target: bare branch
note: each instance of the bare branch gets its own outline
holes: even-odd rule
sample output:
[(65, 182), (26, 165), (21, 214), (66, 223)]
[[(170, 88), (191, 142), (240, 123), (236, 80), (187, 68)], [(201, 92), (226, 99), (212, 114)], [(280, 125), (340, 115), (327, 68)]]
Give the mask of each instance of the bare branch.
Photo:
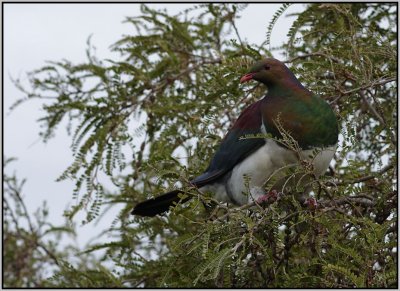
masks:
[(330, 183), (334, 183), (334, 185), (338, 186), (352, 184), (358, 183), (366, 181), (373, 179), (377, 176), (381, 175), (393, 168), (394, 166), (395, 165), (391, 164), (382, 169), (378, 172), (372, 175), (370, 175), (358, 178), (351, 180), (338, 181), (332, 182), (328, 182)]
[(288, 60), (284, 61), (284, 63), (292, 63), (297, 60), (300, 59), (302, 59), (310, 57), (319, 56), (324, 57), (331, 60), (336, 63), (338, 63), (341, 61), (335, 57), (334, 57), (322, 52), (314, 52), (316, 53), (303, 54), (305, 55), (298, 56)]
[(340, 95), (336, 97), (333, 101), (329, 102), (330, 104), (334, 104), (338, 101), (344, 96), (349, 95), (356, 92), (360, 93), (361, 92), (364, 90), (377, 87), (378, 86), (383, 85), (390, 82), (396, 81), (396, 78), (394, 77), (389, 77), (391, 78), (381, 79), (377, 80), (363, 86), (359, 87), (346, 91), (341, 91), (340, 88), (337, 88), (337, 89), (340, 93)]

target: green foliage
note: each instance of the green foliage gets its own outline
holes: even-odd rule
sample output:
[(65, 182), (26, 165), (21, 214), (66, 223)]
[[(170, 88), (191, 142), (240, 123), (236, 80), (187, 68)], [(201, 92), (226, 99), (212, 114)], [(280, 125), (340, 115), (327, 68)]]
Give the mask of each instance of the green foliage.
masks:
[[(308, 288), (397, 287), (397, 195), (396, 172), (397, 88), (395, 84), (397, 69), (396, 19), (398, 10), (395, 4), (373, 4), (369, 3), (337, 4), (308, 4), (304, 11), (297, 14), (284, 48), (290, 58), (286, 61), (305, 86), (326, 99), (335, 110), (340, 121), (341, 135), (333, 166), (326, 175), (310, 182), (319, 207), (307, 207), (298, 196), (287, 190), (276, 201), (263, 208), (258, 205), (247, 205), (237, 208), (221, 204), (189, 187), (187, 182), (205, 169), (222, 136), (244, 108), (265, 94), (263, 86), (240, 87), (238, 81), (252, 63), (271, 53), (265, 49), (243, 42), (234, 24), (245, 6), (222, 4), (198, 5), (175, 16), (141, 5), (142, 16), (127, 18), (126, 22), (134, 26), (135, 32), (122, 38), (111, 48), (120, 54), (120, 60), (98, 60), (93, 54), (89, 42), (88, 61), (83, 64), (73, 64), (66, 60), (53, 62), (29, 75), (32, 87), (28, 90), (15, 83), (27, 94), (27, 100), (37, 98), (45, 100), (42, 137), (45, 141), (54, 136), (58, 127), (64, 119), (72, 138), (73, 164), (60, 175), (60, 180), (71, 179), (77, 183), (72, 197), (79, 203), (65, 215), (71, 220), (78, 211), (88, 209), (85, 224), (98, 217), (108, 205), (124, 204), (124, 208), (115, 219), (109, 232), (115, 236), (112, 242), (93, 245), (86, 253), (107, 250), (102, 258), (115, 267), (112, 272), (99, 264), (74, 266), (65, 263), (47, 283), (54, 287), (229, 287), (236, 288), (297, 287)], [(190, 203), (179, 205), (167, 215), (149, 219), (129, 216), (132, 206), (142, 200), (179, 186), (195, 198)], [(267, 43), (277, 20), (288, 6), (284, 4), (268, 24)], [(290, 169), (293, 176), (310, 173), (309, 165), (305, 163), (298, 169)], [(204, 209), (203, 202), (214, 205), (211, 210)], [(117, 191), (106, 190), (111, 181)]]
[(52, 277), (48, 278), (49, 287), (69, 286), (69, 288), (78, 288), (82, 286), (89, 288), (102, 288), (106, 286), (109, 288), (114, 288), (123, 287), (123, 285), (114, 274), (104, 267), (100, 265), (96, 268), (86, 270), (87, 266), (83, 269), (74, 268), (73, 266), (67, 263), (65, 263), (60, 266), (60, 271), (56, 273)]
[(277, 10), (273, 16), (273, 17), (269, 23), (266, 35), (266, 39), (267, 38), (264, 44), (265, 45), (270, 47), (270, 41), (272, 33), (272, 31), (277, 21), (283, 14), (291, 4), (289, 3), (285, 3)]
[[(3, 287), (8, 288), (38, 288), (49, 287), (49, 283), (47, 280), (50, 274), (58, 271), (61, 264), (72, 256), (78, 250), (70, 244), (61, 251), (59, 250), (59, 242), (67, 237), (75, 236), (74, 228), (69, 223), (61, 226), (55, 226), (49, 222), (48, 214), (49, 215), (48, 207), (45, 202), (43, 206), (36, 210), (33, 217), (29, 213), (24, 201), (24, 197), (22, 190), (26, 181), (25, 179), (21, 181), (14, 175), (8, 175), (10, 163), (15, 162), (14, 158), (4, 158), (3, 169), (5, 170), (3, 176), (4, 189), (3, 204)], [(82, 264), (87, 264), (88, 260), (91, 256), (80, 257)]]
[[(76, 239), (74, 225), (67, 221), (64, 225), (56, 226), (50, 223), (48, 205), (44, 202), (42, 207), (36, 210), (32, 217), (24, 201), (23, 189), (26, 179), (21, 181), (14, 175), (8, 175), (10, 163), (15, 162), (14, 158), (4, 158), (3, 170), (5, 169), (3, 177), (4, 184), (3, 209), (3, 288), (40, 288), (85, 286), (101, 287), (106, 286), (121, 287), (122, 283), (117, 280), (112, 273), (98, 263), (98, 258), (91, 253), (84, 253), (77, 256), (78, 248), (71, 243), (66, 243), (68, 238)], [(75, 267), (66, 261), (74, 261)]]

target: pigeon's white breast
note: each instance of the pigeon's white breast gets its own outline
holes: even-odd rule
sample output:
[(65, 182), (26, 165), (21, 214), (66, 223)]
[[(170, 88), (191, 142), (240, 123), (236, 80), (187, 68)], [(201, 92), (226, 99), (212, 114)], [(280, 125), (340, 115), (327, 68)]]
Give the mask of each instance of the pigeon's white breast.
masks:
[[(272, 174), (278, 177), (284, 174), (286, 168), (299, 163), (299, 159), (294, 151), (288, 149), (278, 145), (273, 139), (265, 138), (266, 144), (260, 148), (234, 167), (230, 173), (228, 173), (223, 182), (218, 182), (201, 187), (201, 190), (213, 192), (215, 199), (225, 202), (233, 202), (240, 205), (243, 205), (258, 199), (261, 196), (266, 194), (263, 187)], [(315, 177), (317, 177), (324, 173), (333, 157), (336, 150), (336, 144), (334, 146), (301, 151), (300, 156), (300, 160), (311, 160), (313, 164)], [(263, 134), (267, 133), (266, 129), (263, 123), (260, 129)], [(250, 192), (250, 196), (245, 194)]]
[[(262, 187), (267, 180), (272, 174), (276, 175), (283, 174), (284, 170), (287, 166), (297, 164), (299, 161), (294, 151), (279, 146), (274, 140), (268, 139), (266, 144), (239, 164), (233, 168), (230, 179), (226, 182), (233, 197), (240, 204), (244, 204), (265, 194)], [(322, 149), (317, 149), (317, 154), (313, 154), (313, 150), (306, 150), (301, 152), (301, 159), (312, 160), (314, 167), (314, 173), (317, 177), (322, 174), (327, 169), (332, 158), (335, 152), (336, 146)], [(248, 193), (248, 189), (253, 197), (246, 197), (243, 193)], [(246, 179), (248, 181), (246, 186)], [(248, 178), (244, 178), (246, 175)]]
[[(222, 201), (231, 202), (233, 201), (240, 205), (248, 203), (256, 199), (265, 194), (263, 188), (264, 184), (272, 174), (277, 175), (285, 173), (284, 169), (299, 162), (296, 153), (279, 145), (273, 140), (267, 138), (265, 145), (260, 148), (237, 165), (233, 169), (229, 178), (223, 183), (216, 183), (202, 187), (202, 190), (210, 191), (214, 193), (216, 199)], [(317, 177), (326, 171), (337, 147), (333, 146), (322, 149), (316, 149), (317, 154), (315, 156), (315, 150), (306, 150), (301, 152), (301, 159), (312, 160), (314, 167), (314, 173)], [(248, 193), (250, 191), (251, 197), (246, 196), (244, 193)]]

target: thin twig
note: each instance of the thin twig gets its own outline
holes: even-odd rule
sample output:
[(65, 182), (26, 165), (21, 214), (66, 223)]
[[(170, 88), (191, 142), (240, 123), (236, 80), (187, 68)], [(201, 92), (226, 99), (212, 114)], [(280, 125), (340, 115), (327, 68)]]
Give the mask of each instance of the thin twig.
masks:
[(383, 85), (390, 82), (396, 81), (396, 78), (394, 77), (389, 77), (391, 78), (381, 79), (380, 79), (371, 83), (367, 84), (363, 86), (359, 87), (346, 91), (341, 91), (340, 88), (337, 88), (337, 89), (340, 93), (340, 95), (336, 97), (333, 101), (330, 102), (330, 104), (334, 104), (338, 101), (344, 96), (349, 95), (356, 92), (360, 92), (367, 89), (374, 88), (378, 86)]
[(311, 53), (298, 56), (295, 57), (291, 59), (284, 61), (284, 63), (291, 63), (295, 61), (295, 60), (307, 58), (309, 57), (320, 56), (324, 57), (333, 61), (336, 63), (338, 63), (341, 61), (335, 57), (334, 57), (322, 52), (314, 52), (316, 53)]
[(358, 178), (351, 180), (337, 181), (331, 182), (329, 183), (334, 183), (334, 185), (338, 186), (352, 184), (363, 182), (369, 180), (374, 179), (376, 176), (381, 175), (393, 168), (394, 166), (395, 165), (391, 164), (382, 169), (378, 172), (372, 175), (370, 175), (363, 177)]

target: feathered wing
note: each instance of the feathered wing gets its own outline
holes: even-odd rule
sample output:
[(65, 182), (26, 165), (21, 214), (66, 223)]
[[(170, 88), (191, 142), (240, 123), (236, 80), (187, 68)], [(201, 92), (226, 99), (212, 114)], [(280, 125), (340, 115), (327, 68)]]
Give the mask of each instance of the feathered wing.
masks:
[[(250, 136), (261, 133), (262, 120), (260, 106), (262, 101), (258, 101), (247, 108), (243, 111), (233, 126), (222, 141), (220, 146), (213, 158), (209, 166), (204, 173), (192, 180), (191, 184), (199, 188), (205, 185), (216, 182), (235, 167), (239, 163), (252, 153), (261, 147), (265, 144), (265, 139), (252, 137)], [(135, 206), (132, 214), (144, 216), (154, 216), (163, 212), (167, 211), (169, 207), (180, 201), (179, 194), (181, 190), (174, 190), (154, 198), (144, 201)], [(186, 197), (183, 202), (187, 201), (191, 197)]]
[(254, 136), (261, 133), (262, 120), (260, 108), (260, 100), (244, 110), (228, 133), (223, 139), (219, 148), (215, 154), (209, 166), (205, 172), (191, 181), (193, 185), (200, 187), (215, 182), (233, 169), (238, 164), (245, 159), (245, 158), (265, 144), (265, 138), (257, 138)]

